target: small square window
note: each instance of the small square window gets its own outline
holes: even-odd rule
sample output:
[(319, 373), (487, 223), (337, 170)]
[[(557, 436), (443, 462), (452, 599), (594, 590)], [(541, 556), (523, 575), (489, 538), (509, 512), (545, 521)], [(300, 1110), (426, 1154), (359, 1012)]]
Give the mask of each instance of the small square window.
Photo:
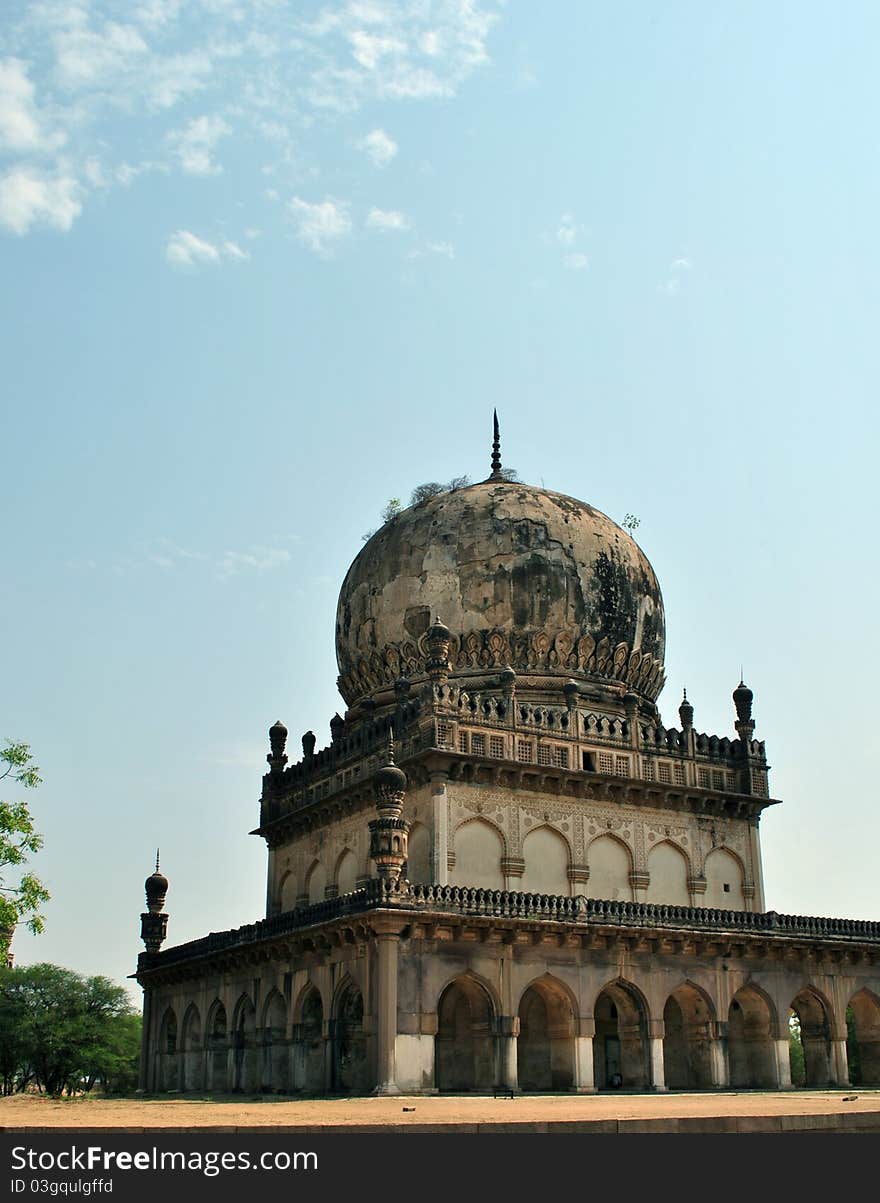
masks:
[(728, 883), (723, 883), (723, 890), (725, 893), (729, 893), (731, 889), (730, 884)]

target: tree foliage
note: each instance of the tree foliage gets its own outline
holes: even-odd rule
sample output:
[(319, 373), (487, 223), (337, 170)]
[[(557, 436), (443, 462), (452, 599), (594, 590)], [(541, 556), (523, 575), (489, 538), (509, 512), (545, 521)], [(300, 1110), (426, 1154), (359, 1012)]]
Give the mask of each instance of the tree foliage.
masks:
[[(33, 933), (40, 933), (44, 926), (44, 918), (39, 909), (50, 897), (48, 890), (36, 876), (25, 869), (30, 856), (42, 847), (43, 837), (37, 832), (27, 803), (0, 801), (0, 957), (5, 964), (7, 949), (15, 927), (22, 919)], [(0, 782), (8, 780), (26, 788), (36, 788), (42, 781), (27, 744), (7, 741), (0, 751)]]
[(50, 1095), (75, 1094), (100, 1086), (107, 1092), (119, 1093), (131, 1090), (136, 1086), (141, 1022), (124, 989), (102, 976), (86, 977), (53, 964), (0, 969), (0, 1070), (4, 1095), (34, 1087)]

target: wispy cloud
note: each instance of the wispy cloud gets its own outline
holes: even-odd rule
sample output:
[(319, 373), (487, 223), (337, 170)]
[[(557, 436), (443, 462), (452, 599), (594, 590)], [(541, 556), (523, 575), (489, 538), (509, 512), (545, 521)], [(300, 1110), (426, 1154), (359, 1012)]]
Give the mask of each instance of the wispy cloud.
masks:
[(291, 558), (290, 552), (285, 548), (269, 547), (256, 545), (243, 552), (227, 551), (223, 553), (218, 566), (218, 576), (225, 578), (249, 571), (264, 573), (281, 567), (289, 562)]
[(168, 262), (176, 267), (190, 268), (208, 265), (217, 265), (225, 261), (243, 261), (251, 256), (235, 242), (228, 240), (213, 243), (197, 236), (190, 231), (181, 229), (170, 236), (165, 246), (165, 256)]
[(542, 241), (560, 255), (560, 263), (565, 269), (573, 271), (585, 271), (589, 266), (589, 259), (586, 253), (578, 247), (585, 229), (572, 212), (563, 212), (551, 230), (542, 234)]
[(383, 130), (379, 128), (373, 130), (356, 144), (358, 148), (366, 153), (376, 167), (385, 167), (391, 162), (398, 152), (398, 144)]
[[(299, 535), (277, 535), (271, 544), (253, 544), (241, 550), (229, 549), (219, 552), (208, 552), (183, 546), (167, 537), (153, 539), (140, 546), (137, 554), (120, 560), (116, 567), (129, 569), (143, 567), (154, 568), (166, 573), (199, 565), (209, 570), (220, 580), (249, 572), (262, 573), (283, 567), (291, 561), (291, 553), (288, 547), (278, 545), (284, 543), (295, 545), (302, 541)], [(87, 561), (94, 568), (94, 561)]]
[[(135, 183), (142, 172), (127, 162), (121, 147), (138, 144), (138, 162), (171, 167), (208, 179), (221, 169), (216, 147), (221, 138), (230, 150), (221, 164), (230, 173), (241, 160), (232, 152), (238, 139), (261, 144), (271, 165), (299, 164), (300, 178), (319, 167), (335, 114), (353, 114), (369, 105), (455, 96), (464, 82), (489, 61), (488, 40), (503, 8), (502, 0), (337, 0), (309, 8), (273, 0), (147, 0), (128, 6), (119, 0), (36, 0), (16, 5), (5, 23), (0, 48), (9, 48), (0, 62), (0, 149), (7, 156), (2, 224), (20, 234), (42, 223), (67, 231), (93, 192)], [(387, 166), (398, 152), (395, 140), (379, 126), (367, 133), (357, 145), (376, 167)], [(341, 233), (304, 233), (308, 245), (325, 248)]]
[(292, 197), (288, 207), (295, 226), (297, 238), (313, 251), (322, 255), (327, 255), (339, 241), (348, 237), (352, 230), (352, 223), (347, 203), (328, 198), (321, 202), (311, 203), (299, 197)]
[(453, 244), (447, 241), (429, 241), (420, 246), (410, 251), (407, 257), (410, 259), (417, 259), (425, 257), (436, 256), (450, 260), (454, 260), (455, 256), (455, 252)]
[(212, 155), (217, 142), (231, 132), (231, 127), (219, 116), (201, 116), (193, 119), (183, 129), (171, 131), (168, 136), (168, 142), (173, 148), (183, 171), (189, 174), (203, 176), (218, 174), (222, 170), (219, 164), (214, 161)]
[(556, 241), (564, 246), (571, 246), (575, 242), (578, 232), (578, 228), (573, 217), (569, 212), (562, 215), (557, 226), (555, 235)]
[(658, 291), (670, 297), (674, 297), (680, 294), (682, 290), (682, 284), (684, 275), (692, 270), (693, 266), (692, 262), (686, 257), (681, 257), (673, 260), (670, 265), (668, 278), (658, 286)]
[(386, 211), (374, 207), (370, 210), (365, 223), (368, 228), (376, 229), (383, 232), (402, 231), (408, 230), (411, 225), (410, 218), (398, 211)]

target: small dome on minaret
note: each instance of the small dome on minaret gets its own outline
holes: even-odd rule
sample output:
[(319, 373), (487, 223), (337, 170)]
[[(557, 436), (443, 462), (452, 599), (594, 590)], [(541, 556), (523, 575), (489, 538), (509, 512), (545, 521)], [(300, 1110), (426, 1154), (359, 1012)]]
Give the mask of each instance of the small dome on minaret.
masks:
[(742, 723), (751, 721), (752, 705), (754, 697), (753, 691), (746, 686), (741, 676), (740, 683), (734, 691), (732, 695), (736, 710), (738, 719)]
[(155, 913), (162, 910), (169, 886), (168, 880), (159, 870), (159, 852), (157, 848), (155, 871), (145, 879), (145, 889), (147, 904), (150, 912)]
[(686, 687), (683, 691), (683, 699), (679, 709), (679, 713), (682, 729), (688, 729), (693, 727), (694, 709), (692, 705), (687, 699)]

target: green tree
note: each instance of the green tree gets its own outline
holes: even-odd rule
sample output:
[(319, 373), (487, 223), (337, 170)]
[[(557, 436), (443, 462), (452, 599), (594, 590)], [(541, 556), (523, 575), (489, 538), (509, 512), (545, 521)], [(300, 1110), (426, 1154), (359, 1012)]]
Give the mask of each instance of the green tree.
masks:
[(15, 1039), (0, 1056), (5, 1094), (22, 1089), (32, 1080), (46, 1094), (57, 1095), (90, 1090), (99, 1083), (107, 1091), (125, 1091), (135, 1085), (140, 1038), (140, 1020), (124, 988), (101, 976), (85, 977), (57, 965), (41, 964), (0, 970), (0, 1037), (14, 1031)]
[[(43, 838), (36, 830), (27, 803), (0, 801), (0, 963), (4, 963), (15, 926), (23, 920), (32, 932), (40, 933), (44, 926), (44, 918), (39, 909), (50, 897), (48, 890), (34, 874), (24, 870), (30, 855), (42, 848)], [(0, 782), (8, 780), (26, 788), (36, 788), (42, 781), (27, 744), (7, 741), (0, 751)], [(6, 874), (11, 870), (18, 880), (11, 882)]]

